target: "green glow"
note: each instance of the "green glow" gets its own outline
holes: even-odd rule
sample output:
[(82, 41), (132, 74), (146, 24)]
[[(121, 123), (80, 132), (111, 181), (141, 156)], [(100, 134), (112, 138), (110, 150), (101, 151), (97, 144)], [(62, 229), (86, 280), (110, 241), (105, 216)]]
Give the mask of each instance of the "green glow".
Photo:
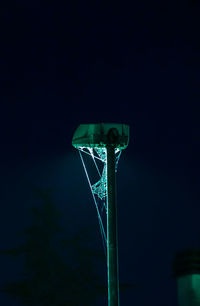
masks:
[(178, 298), (180, 306), (199, 306), (200, 304), (200, 274), (190, 274), (188, 275), (183, 275), (185, 276), (178, 277), (177, 281), (178, 283)]

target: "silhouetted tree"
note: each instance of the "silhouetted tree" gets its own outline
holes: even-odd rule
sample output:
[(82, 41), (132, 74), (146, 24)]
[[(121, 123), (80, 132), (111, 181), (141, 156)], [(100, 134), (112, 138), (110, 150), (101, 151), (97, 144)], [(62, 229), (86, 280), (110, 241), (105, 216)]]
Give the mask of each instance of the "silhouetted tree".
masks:
[(93, 305), (96, 298), (101, 294), (105, 294), (105, 286), (95, 270), (94, 265), (94, 260), (98, 260), (103, 255), (83, 243), (83, 228), (76, 234), (69, 238), (64, 238), (67, 233), (62, 229), (60, 221), (60, 214), (51, 199), (48, 192), (37, 189), (36, 191), (43, 200), (43, 204), (39, 207), (32, 208), (32, 225), (24, 231), (26, 237), (25, 241), (21, 246), (7, 250), (1, 251), (0, 253), (15, 257), (22, 255), (24, 259), (24, 268), (21, 280), (5, 283), (0, 291), (19, 301), (22, 305), (31, 306), (80, 306)]

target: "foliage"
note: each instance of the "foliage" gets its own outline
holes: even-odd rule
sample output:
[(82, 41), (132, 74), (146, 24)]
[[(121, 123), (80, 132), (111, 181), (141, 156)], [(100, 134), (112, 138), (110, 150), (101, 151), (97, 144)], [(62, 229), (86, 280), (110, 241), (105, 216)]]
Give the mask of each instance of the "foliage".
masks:
[(22, 255), (24, 259), (24, 270), (19, 280), (6, 283), (0, 291), (19, 301), (21, 305), (32, 306), (67, 306), (94, 305), (95, 299), (101, 294), (105, 294), (105, 287), (97, 273), (94, 266), (94, 261), (102, 258), (101, 254), (90, 247), (83, 244), (82, 235), (83, 229), (72, 237), (66, 239), (67, 234), (61, 226), (60, 221), (61, 216), (56, 207), (52, 202), (49, 194), (39, 189), (35, 190), (43, 200), (43, 204), (39, 207), (32, 208), (32, 225), (27, 228), (24, 232), (25, 238), (24, 244), (16, 248), (1, 251), (0, 254), (8, 255), (15, 258)]

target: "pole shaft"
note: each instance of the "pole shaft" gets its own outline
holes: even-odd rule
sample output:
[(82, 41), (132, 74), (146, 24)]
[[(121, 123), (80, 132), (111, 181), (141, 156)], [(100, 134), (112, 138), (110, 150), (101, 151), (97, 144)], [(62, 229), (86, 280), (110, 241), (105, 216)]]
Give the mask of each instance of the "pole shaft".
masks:
[(117, 220), (116, 197), (116, 186), (115, 163), (115, 150), (114, 146), (107, 146), (107, 258), (108, 280), (108, 306), (119, 306), (119, 292), (118, 269), (118, 256), (117, 235)]

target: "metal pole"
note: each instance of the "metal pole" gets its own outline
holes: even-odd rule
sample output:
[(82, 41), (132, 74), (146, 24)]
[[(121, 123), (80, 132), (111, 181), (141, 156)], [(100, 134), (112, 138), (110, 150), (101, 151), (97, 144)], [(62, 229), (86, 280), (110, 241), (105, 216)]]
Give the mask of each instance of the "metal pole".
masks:
[(118, 269), (118, 256), (117, 235), (117, 221), (116, 198), (116, 188), (115, 165), (115, 149), (113, 145), (108, 145), (107, 148), (107, 259), (108, 281), (108, 306), (119, 306), (119, 292)]

